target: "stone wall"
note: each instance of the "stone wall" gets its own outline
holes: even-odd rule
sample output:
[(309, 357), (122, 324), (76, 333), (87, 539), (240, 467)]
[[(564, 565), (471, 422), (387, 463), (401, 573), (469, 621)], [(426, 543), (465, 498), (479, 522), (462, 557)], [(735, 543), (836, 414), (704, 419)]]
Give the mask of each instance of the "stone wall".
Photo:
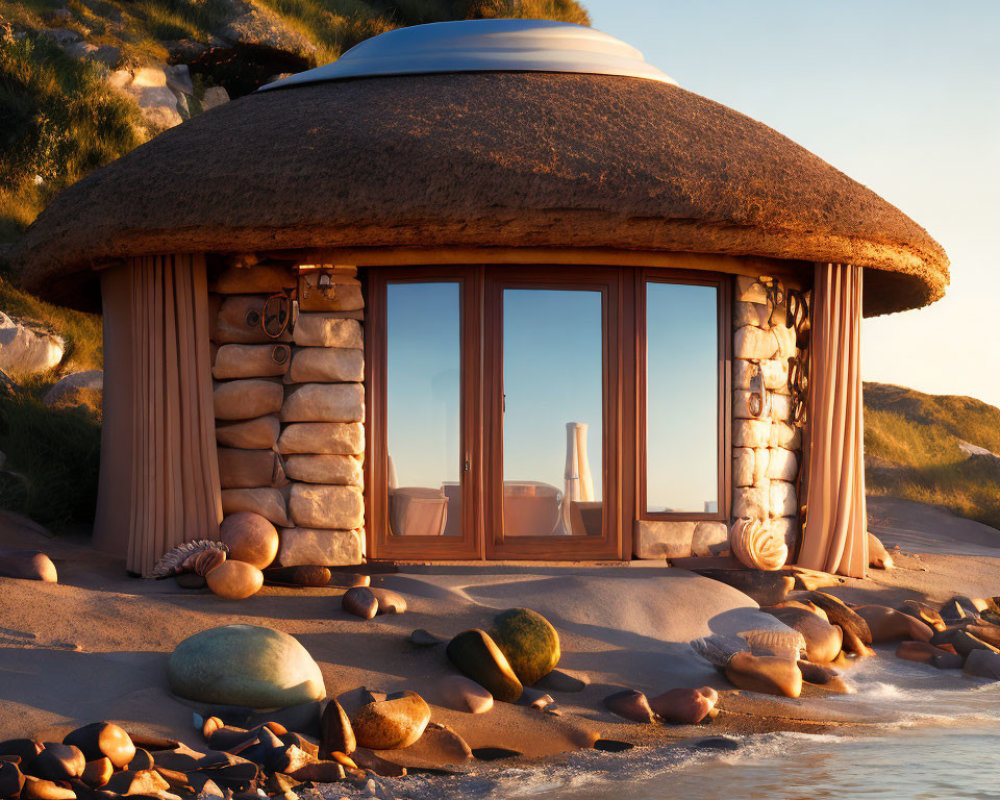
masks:
[[(246, 257), (221, 270), (212, 282), (212, 352), (216, 427), (224, 514), (248, 510), (262, 514), (278, 526), (280, 534), (279, 563), (286, 566), (313, 564), (333, 566), (361, 563), (364, 552), (363, 458), (364, 454), (364, 349), (362, 329), (364, 302), (355, 267), (260, 262)], [(265, 323), (273, 336), (281, 327), (275, 313), (283, 306), (291, 315), (287, 326), (273, 339), (265, 330)]]
[[(753, 518), (767, 521), (783, 535), (791, 555), (795, 553), (800, 533), (797, 485), (802, 449), (802, 428), (794, 419), (796, 400), (789, 385), (790, 359), (802, 359), (804, 353), (797, 349), (797, 328), (786, 326), (787, 303), (769, 304), (765, 286), (757, 279), (737, 276), (733, 307), (733, 410), (732, 433), (733, 455), (733, 492), (732, 519)], [(764, 398), (762, 406), (750, 407), (752, 394)]]

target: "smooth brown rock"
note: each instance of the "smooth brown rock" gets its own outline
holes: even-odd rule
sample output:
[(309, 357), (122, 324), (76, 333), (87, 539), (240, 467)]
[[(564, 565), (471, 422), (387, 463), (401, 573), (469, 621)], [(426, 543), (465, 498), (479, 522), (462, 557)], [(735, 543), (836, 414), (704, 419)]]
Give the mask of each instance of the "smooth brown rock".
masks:
[(58, 781), (64, 781), (80, 777), (86, 766), (86, 759), (78, 747), (58, 743), (46, 742), (36, 757), (33, 771), (36, 776), (47, 780)]
[(364, 421), (364, 389), (361, 383), (346, 383), (330, 384), (308, 383), (300, 386), (292, 391), (285, 400), (281, 413), (282, 422), (338, 422), (345, 423)]
[(343, 596), (341, 604), (344, 611), (364, 619), (371, 619), (377, 614), (379, 604), (377, 599), (369, 587), (354, 587), (347, 590)]
[(0, 576), (20, 579), (35, 580), (58, 583), (58, 574), (55, 566), (47, 555), (39, 551), (32, 550), (0, 549)]
[(17, 764), (10, 762), (0, 761), (0, 798), (13, 798), (20, 794), (25, 784), (25, 777)]
[(833, 669), (801, 659), (797, 662), (804, 682), (816, 685), (827, 685), (837, 674)]
[(696, 724), (702, 721), (713, 710), (718, 694), (713, 690), (708, 691), (689, 688), (675, 688), (649, 699), (649, 705), (653, 712), (666, 721), (677, 724)]
[(219, 347), (214, 358), (212, 374), (215, 380), (273, 377), (282, 377), (288, 372), (292, 358), (290, 345), (281, 343), (273, 344), (224, 344)]
[(224, 518), (220, 526), (219, 532), (220, 540), (229, 547), (229, 559), (243, 562), (259, 569), (264, 569), (272, 563), (278, 551), (279, 539), (275, 526), (262, 515), (251, 512), (237, 512)]
[(746, 690), (795, 698), (800, 696), (802, 688), (802, 674), (795, 660), (775, 657), (755, 656), (747, 652), (739, 652), (734, 655), (725, 669), (726, 677), (737, 687)]
[(646, 697), (643, 693), (633, 690), (624, 690), (605, 697), (603, 701), (604, 706), (618, 716), (637, 722), (650, 723), (654, 721), (654, 714)]
[(284, 476), (273, 452), (269, 450), (247, 450), (219, 447), (218, 458), (221, 488), (228, 489), (270, 487), (284, 483)]
[(919, 641), (930, 641), (934, 632), (927, 624), (909, 615), (886, 606), (873, 604), (856, 607), (854, 610), (867, 622), (872, 635), (872, 642), (879, 643), (908, 639)]
[(314, 484), (345, 485), (360, 486), (363, 481), (363, 460), (361, 456), (326, 454), (296, 454), (285, 456), (285, 472), (290, 479)]
[(878, 569), (890, 569), (894, 567), (894, 562), (892, 557), (877, 537), (870, 533), (867, 536), (868, 541), (869, 563), (870, 567)]
[(982, 677), (995, 681), (1000, 680), (1000, 655), (991, 651), (980, 649), (975, 649), (970, 652), (965, 660), (964, 667), (964, 673), (976, 677)]
[(296, 348), (292, 357), (292, 361), (287, 378), (288, 382), (300, 383), (325, 382), (349, 382), (362, 381), (364, 377), (364, 350), (358, 349), (323, 347)]
[(995, 647), (1000, 647), (1000, 627), (990, 624), (970, 624), (965, 627), (965, 631), (978, 639), (987, 643)]
[(209, 573), (206, 578), (208, 586), (214, 594), (227, 599), (239, 600), (249, 597), (257, 593), (263, 585), (263, 573), (259, 569), (240, 561), (228, 560)]
[(128, 765), (135, 756), (136, 748), (129, 734), (118, 725), (107, 722), (96, 722), (76, 729), (64, 737), (63, 744), (75, 746), (79, 748), (88, 762), (94, 760), (107, 757), (116, 769), (121, 769)]
[(844, 638), (843, 649), (861, 656), (869, 656), (875, 653), (869, 648), (873, 641), (872, 634), (866, 620), (850, 608), (839, 599), (833, 596), (822, 592), (815, 591), (808, 594), (808, 600), (823, 609), (830, 624), (837, 625), (842, 629)]
[(449, 708), (459, 711), (475, 714), (485, 713), (491, 710), (494, 704), (494, 699), (488, 690), (475, 681), (462, 675), (448, 675), (438, 680), (437, 686), (442, 704)]
[(321, 587), (329, 584), (331, 577), (331, 573), (329, 569), (323, 566), (313, 565), (301, 565), (303, 566), (283, 567), (273, 568), (264, 570), (264, 580), (266, 584), (309, 587)]
[(952, 639), (951, 643), (959, 655), (967, 657), (975, 650), (985, 650), (995, 653), (1000, 653), (1000, 650), (992, 645), (985, 642), (966, 631), (958, 631)]
[(514, 703), (519, 699), (523, 691), (523, 687), (503, 652), (486, 632), (479, 629), (470, 629), (455, 636), (447, 645), (446, 652), (450, 661), (465, 675), (478, 683), (490, 692), (494, 698), (504, 702)]
[(223, 446), (241, 449), (260, 450), (270, 450), (277, 441), (280, 431), (280, 422), (275, 415), (254, 418), (249, 420), (226, 423), (221, 422), (216, 425), (216, 441)]
[(407, 603), (404, 597), (398, 593), (387, 588), (371, 586), (370, 591), (378, 601), (378, 614), (400, 614), (406, 612), (407, 608)]
[(258, 379), (246, 379), (220, 382), (215, 384), (213, 396), (215, 418), (222, 420), (246, 420), (277, 413), (282, 407), (284, 396), (284, 390), (281, 383), (272, 380)]
[(943, 630), (946, 626), (939, 612), (926, 604), (911, 600), (906, 600), (900, 606), (898, 610), (915, 618), (920, 620), (933, 629), (939, 631)]
[[(362, 559), (362, 532), (357, 530), (343, 530), (300, 528), (286, 528), (281, 532), (278, 559), (279, 563), (287, 567), (304, 565), (341, 566), (361, 564)], [(359, 585), (353, 582), (346, 585), (335, 572), (332, 577), (333, 585), (345, 586)]]
[(331, 698), (324, 710), (321, 720), (321, 735), (318, 753), (321, 759), (330, 759), (333, 753), (337, 752), (349, 755), (355, 751), (357, 742), (350, 720), (346, 712), (336, 699)]
[(122, 795), (155, 795), (170, 788), (168, 782), (153, 769), (139, 771), (129, 770), (114, 774), (104, 788), (109, 791)]
[(820, 663), (827, 663), (833, 661), (841, 651), (843, 640), (843, 631), (838, 627), (830, 624), (817, 615), (798, 608), (769, 608), (765, 610), (790, 627), (802, 634), (806, 642), (806, 656), (809, 661)]
[(283, 455), (298, 454), (317, 454), (362, 455), (365, 450), (364, 425), (359, 422), (340, 423), (336, 422), (298, 422), (286, 425), (281, 433), (278, 443), (279, 450)]
[(43, 748), (42, 743), (28, 738), (19, 738), (0, 741), (0, 756), (15, 758), (23, 772), (30, 773), (34, 768), (36, 758)]
[(114, 767), (111, 761), (106, 756), (102, 758), (87, 762), (81, 777), (84, 783), (93, 788), (102, 787), (109, 781), (114, 772)]
[(320, 760), (302, 766), (290, 774), (294, 778), (300, 781), (309, 781), (319, 783), (332, 783), (345, 779), (345, 767), (337, 761), (331, 760)]
[(288, 514), (284, 495), (279, 489), (267, 487), (252, 488), (223, 489), (221, 494), (223, 514), (227, 515), (243, 512), (252, 512), (263, 517), (276, 526), (290, 527), (292, 523)]
[(27, 775), (20, 796), (22, 800), (76, 800), (77, 794), (72, 790), (50, 780), (42, 779)]
[(422, 697), (413, 692), (407, 692), (406, 696), (367, 704), (358, 709), (350, 718), (351, 726), (354, 732), (358, 745), (375, 750), (393, 750), (407, 747), (417, 741), (423, 733), (430, 719), (430, 709)]
[(448, 727), (431, 722), (417, 741), (405, 749), (393, 751), (392, 759), (403, 767), (412, 768), (432, 769), (464, 764), (473, 758), (472, 751), (467, 742), (456, 732)]
[(898, 646), (896, 652), (896, 656), (901, 659), (928, 664), (933, 663), (935, 657), (945, 652), (934, 645), (927, 642), (917, 641), (902, 641)]

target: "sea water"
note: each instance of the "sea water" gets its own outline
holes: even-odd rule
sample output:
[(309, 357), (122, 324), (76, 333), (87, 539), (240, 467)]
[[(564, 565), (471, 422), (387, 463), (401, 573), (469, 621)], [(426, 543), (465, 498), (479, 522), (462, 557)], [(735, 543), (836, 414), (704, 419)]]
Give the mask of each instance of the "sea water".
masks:
[[(730, 738), (726, 750), (702, 747), (697, 741), (659, 748), (638, 748), (619, 754), (590, 751), (571, 754), (550, 763), (502, 765), (470, 775), (448, 776), (413, 775), (399, 780), (379, 779), (364, 788), (344, 792), (339, 784), (330, 796), (408, 798), (415, 800), (471, 800), (501, 798), (530, 798), (534, 800), (684, 800), (688, 798), (738, 800), (791, 800), (919, 798), (923, 800), (956, 800), (960, 798), (1000, 798), (1000, 685), (893, 659), (890, 651), (876, 659), (868, 659), (849, 674), (859, 693), (830, 700), (834, 707), (866, 707), (893, 717), (895, 721), (844, 734), (773, 733)], [(703, 730), (707, 737), (714, 733), (710, 724)]]

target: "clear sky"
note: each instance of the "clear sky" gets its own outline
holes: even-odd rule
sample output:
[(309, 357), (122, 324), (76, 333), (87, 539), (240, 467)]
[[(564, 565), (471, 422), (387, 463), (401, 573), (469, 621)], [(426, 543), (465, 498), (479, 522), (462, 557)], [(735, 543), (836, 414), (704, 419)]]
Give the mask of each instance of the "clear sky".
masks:
[(1000, 406), (1000, 29), (1000, 0), (827, 0), (583, 0), (594, 27), (636, 45), (649, 60), (688, 89), (725, 104), (770, 125), (886, 198), (926, 228), (945, 248), (951, 259), (952, 282), (945, 299), (926, 309), (867, 321), (863, 340), (864, 379), (901, 384), (932, 393), (970, 395)]

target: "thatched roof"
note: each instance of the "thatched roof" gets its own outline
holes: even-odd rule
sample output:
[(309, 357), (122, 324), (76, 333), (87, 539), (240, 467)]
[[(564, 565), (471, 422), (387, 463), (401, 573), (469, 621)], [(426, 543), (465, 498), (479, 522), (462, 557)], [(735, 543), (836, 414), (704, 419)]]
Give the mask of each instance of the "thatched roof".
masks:
[(531, 73), (458, 73), (353, 79), (257, 93), (198, 116), (82, 180), (56, 198), (27, 233), (19, 252), (26, 287), (53, 300), (80, 305), (93, 268), (125, 255), (188, 252), (237, 252), (294, 248), (400, 246), (590, 247), (731, 254), (850, 263), (866, 267), (866, 316), (926, 305), (942, 296), (948, 280), (946, 253), (924, 230), (890, 204), (774, 130), (708, 99), (663, 82), (603, 75)]

